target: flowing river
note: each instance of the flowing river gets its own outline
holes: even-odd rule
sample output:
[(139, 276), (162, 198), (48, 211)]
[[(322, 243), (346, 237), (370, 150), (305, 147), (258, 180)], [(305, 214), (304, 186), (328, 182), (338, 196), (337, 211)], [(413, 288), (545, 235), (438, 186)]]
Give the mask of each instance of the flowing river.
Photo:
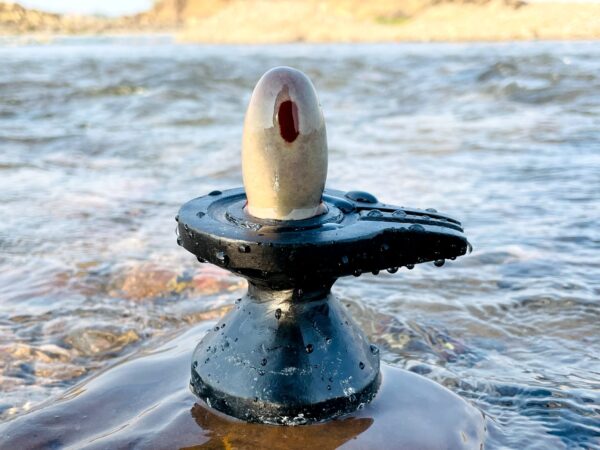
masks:
[(333, 289), (380, 350), (383, 361), (431, 378), (476, 405), (492, 422), (487, 448), (600, 449), (600, 44), (583, 42), (555, 43), (212, 46), (174, 44), (168, 37), (158, 37), (64, 38), (45, 45), (8, 38), (0, 41), (0, 418), (4, 422), (23, 414), (128, 355), (139, 352), (172, 333), (221, 316), (245, 288), (245, 281), (201, 263), (176, 245), (174, 216), (183, 202), (213, 190), (241, 186), (240, 146), (244, 112), (257, 79), (270, 67), (287, 64), (308, 73), (317, 88), (329, 130), (329, 188), (367, 190), (388, 203), (440, 210), (461, 220), (475, 251), (440, 268), (428, 263), (410, 270), (340, 280)]

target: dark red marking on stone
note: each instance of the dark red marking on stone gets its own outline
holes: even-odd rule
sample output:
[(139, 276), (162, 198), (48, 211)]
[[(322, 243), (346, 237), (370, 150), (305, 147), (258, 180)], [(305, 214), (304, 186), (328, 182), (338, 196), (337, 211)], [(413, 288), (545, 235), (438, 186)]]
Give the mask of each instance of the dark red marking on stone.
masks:
[(280, 129), (280, 133), (283, 139), (291, 143), (297, 138), (299, 134), (297, 105), (291, 100), (286, 100), (280, 104), (278, 115), (278, 120)]

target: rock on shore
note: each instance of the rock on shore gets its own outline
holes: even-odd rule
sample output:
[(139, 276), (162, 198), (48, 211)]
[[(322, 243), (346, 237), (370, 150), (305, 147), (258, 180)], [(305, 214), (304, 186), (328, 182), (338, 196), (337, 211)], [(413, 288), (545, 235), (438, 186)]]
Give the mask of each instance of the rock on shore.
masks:
[(75, 33), (84, 32), (90, 30), (100, 31), (106, 28), (108, 24), (108, 20), (86, 16), (69, 16), (44, 12), (33, 9), (27, 9), (16, 3), (6, 3), (0, 2), (0, 34), (20, 34), (46, 32), (47, 33)]
[(32, 33), (67, 34), (90, 34), (120, 32), (143, 32), (174, 31), (186, 24), (192, 24), (215, 13), (223, 7), (227, 0), (159, 0), (148, 11), (133, 15), (114, 18), (91, 16), (57, 14), (26, 8), (16, 3), (0, 2), (0, 35), (16, 35)]

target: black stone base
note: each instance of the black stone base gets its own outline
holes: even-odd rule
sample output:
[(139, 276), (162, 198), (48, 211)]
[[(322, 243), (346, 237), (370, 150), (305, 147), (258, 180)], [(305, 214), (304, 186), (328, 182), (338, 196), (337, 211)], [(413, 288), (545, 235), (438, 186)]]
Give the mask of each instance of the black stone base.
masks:
[(228, 415), (250, 422), (296, 425), (329, 419), (354, 411), (374, 398), (380, 383), (378, 349), (367, 341), (364, 335), (341, 304), (329, 291), (329, 287), (304, 293), (302, 289), (274, 291), (251, 284), (247, 295), (236, 303), (235, 308), (204, 337), (194, 352), (192, 367), (191, 388), (207, 405)]

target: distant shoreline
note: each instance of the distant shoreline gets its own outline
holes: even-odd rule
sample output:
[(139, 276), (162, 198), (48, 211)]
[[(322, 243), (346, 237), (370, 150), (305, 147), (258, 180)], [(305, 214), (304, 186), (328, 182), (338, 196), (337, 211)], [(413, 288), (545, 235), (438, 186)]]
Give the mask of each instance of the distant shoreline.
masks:
[[(481, 3), (443, 2), (415, 9), (409, 16), (385, 7), (384, 2), (370, 4), (357, 11), (348, 8), (351, 2), (344, 3), (338, 0), (279, 0), (275, 2), (267, 0), (233, 0), (212, 4), (210, 12), (192, 14), (200, 7), (192, 0), (187, 0), (191, 12), (164, 12), (166, 6), (159, 2), (154, 10), (135, 16), (114, 19), (62, 16), (23, 8), (17, 5), (0, 4), (0, 38), (13, 37), (43, 41), (65, 36), (106, 36), (167, 35), (182, 43), (229, 44), (270, 44), (304, 42), (311, 43), (472, 42), (563, 41), (591, 41), (600, 39), (600, 3), (511, 3), (504, 0), (493, 0)], [(18, 8), (19, 23), (15, 22), (14, 8)]]
[(332, 45), (391, 45), (395, 44), (400, 45), (438, 44), (442, 45), (481, 44), (497, 44), (542, 43), (555, 44), (566, 43), (596, 43), (599, 38), (547, 39), (489, 40), (428, 40), (358, 41), (305, 41), (283, 42), (245, 42), (241, 43), (231, 42), (206, 42), (180, 39), (177, 32), (146, 32), (133, 30), (120, 32), (95, 34), (91, 33), (67, 34), (55, 33), (45, 34), (41, 33), (21, 34), (0, 34), (0, 46), (8, 43), (13, 44), (50, 44), (56, 41), (64, 41), (81, 39), (90, 40), (106, 38), (107, 39), (160, 39), (170, 40), (170, 44), (185, 46), (189, 45), (234, 47), (253, 46), (270, 46), (307, 45), (321, 46)]

